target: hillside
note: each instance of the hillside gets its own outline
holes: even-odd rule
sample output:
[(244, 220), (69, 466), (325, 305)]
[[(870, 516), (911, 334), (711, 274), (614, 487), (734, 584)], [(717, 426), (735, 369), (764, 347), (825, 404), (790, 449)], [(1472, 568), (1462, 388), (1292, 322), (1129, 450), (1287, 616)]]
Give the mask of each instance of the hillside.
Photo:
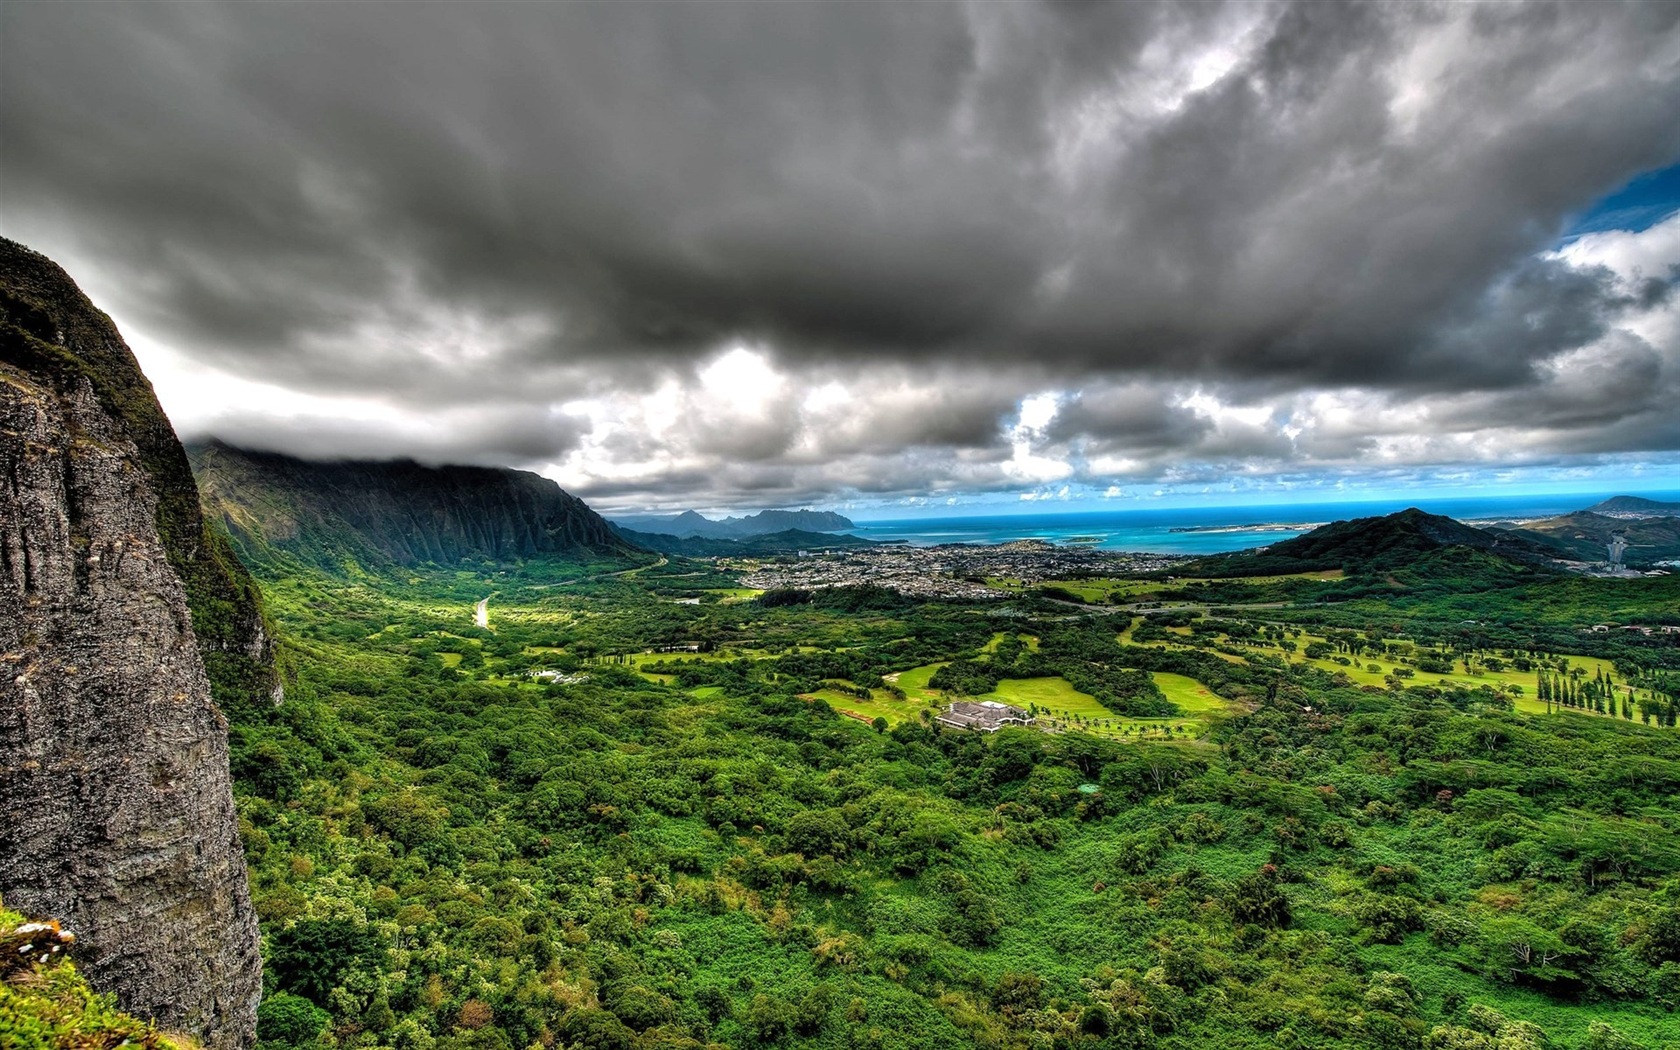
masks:
[(1638, 518), (1680, 515), (1680, 503), (1659, 501), (1638, 497), (1622, 495), (1610, 498), (1579, 512), (1622, 518)]
[(192, 446), (189, 453), (208, 513), (226, 526), (244, 558), (259, 564), (285, 555), (333, 572), (401, 565), (517, 562), (542, 557), (579, 561), (623, 558), (639, 552), (587, 506), (550, 480), (526, 471), (462, 466), (427, 467), (411, 461), (307, 461), (275, 453), (240, 450), (216, 441)]
[(1298, 537), (1254, 550), (1199, 559), (1176, 570), (1178, 575), (1247, 576), (1339, 569), (1351, 575), (1407, 569), (1423, 557), (1455, 548), (1489, 554), (1509, 562), (1529, 566), (1548, 566), (1561, 552), (1538, 540), (1505, 532), (1482, 530), (1413, 507), (1390, 515), (1333, 522)]
[(739, 540), (785, 532), (792, 530), (813, 533), (836, 532), (856, 528), (851, 520), (839, 514), (802, 509), (798, 510), (767, 510), (744, 517), (729, 517), (719, 520), (709, 519), (691, 510), (672, 516), (626, 516), (613, 519), (613, 523), (620, 528), (684, 538), (697, 537), (712, 539)]
[(1601, 562), (1607, 558), (1606, 548), (1613, 535), (1623, 535), (1628, 545), (1624, 560), (1629, 564), (1639, 565), (1680, 557), (1680, 516), (1620, 517), (1588, 511), (1581, 511), (1538, 522), (1530, 522), (1520, 528), (1509, 530), (1512, 535), (1555, 545), (1568, 552), (1567, 556), (1580, 561)]

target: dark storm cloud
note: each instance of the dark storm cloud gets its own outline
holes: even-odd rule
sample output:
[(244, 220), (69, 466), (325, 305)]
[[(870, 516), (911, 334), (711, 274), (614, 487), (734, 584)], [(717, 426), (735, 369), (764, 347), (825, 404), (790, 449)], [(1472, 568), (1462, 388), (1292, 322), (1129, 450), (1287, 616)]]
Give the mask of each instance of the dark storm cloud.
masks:
[(1050, 438), (1070, 443), (1087, 437), (1096, 448), (1165, 450), (1192, 446), (1212, 428), (1211, 421), (1180, 404), (1169, 403), (1158, 389), (1143, 385), (1083, 391), (1061, 407), (1051, 427)]
[[(308, 393), (373, 395), (418, 413), (474, 402), (507, 421), (551, 420), (555, 403), (614, 392), (647, 393), (735, 343), (757, 346), (791, 378), (786, 401), (747, 419), (695, 409), (676, 432), (694, 454), (756, 465), (748, 475), (675, 463), (643, 484), (739, 492), (847, 487), (907, 491), (969, 477), (963, 460), (903, 451), (944, 446), (992, 463), (1006, 456), (1010, 413), (1034, 389), (1070, 391), (1045, 441), (1080, 454), (1296, 456), (1301, 449), (1273, 423), (1217, 424), (1181, 403), (1193, 387), (1283, 398), (1314, 389), (1364, 387), (1398, 399), (1485, 390), (1493, 419), (1524, 400), (1562, 432), (1593, 428), (1627, 450), (1665, 441), (1655, 418), (1555, 379), (1554, 363), (1612, 333), (1629, 313), (1662, 307), (1663, 280), (1638, 287), (1545, 253), (1574, 214), (1631, 177), (1680, 156), (1679, 4), (643, 4), (592, 4), (4, 4), (0, 15), (0, 221), (6, 232), (97, 270), (115, 313), (204, 364)], [(461, 458), (554, 459), (589, 428), (528, 421), (528, 441), (501, 427), (346, 426), (330, 440)], [(875, 371), (907, 368), (923, 404), (816, 417), (795, 406), (804, 386), (839, 372), (891, 390)], [(284, 448), (318, 448), (258, 413), (228, 425)], [(649, 458), (662, 439), (619, 434), (595, 447)], [(1666, 389), (1676, 348), (1659, 344), (1650, 384)]]

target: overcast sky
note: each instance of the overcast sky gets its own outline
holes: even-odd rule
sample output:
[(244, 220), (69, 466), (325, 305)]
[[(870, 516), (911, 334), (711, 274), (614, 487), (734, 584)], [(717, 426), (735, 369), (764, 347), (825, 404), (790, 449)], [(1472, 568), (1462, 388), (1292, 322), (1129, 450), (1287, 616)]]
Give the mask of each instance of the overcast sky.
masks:
[(181, 433), (307, 455), (401, 456), (535, 468), (604, 509), (993, 506), (1047, 498), (1091, 509), (1207, 490), (1211, 500), (1333, 490), (1381, 495), (1413, 488), (1680, 487), (1680, 4), (627, 3), (587, 4), (0, 3), (0, 232), (54, 256), (120, 324)]

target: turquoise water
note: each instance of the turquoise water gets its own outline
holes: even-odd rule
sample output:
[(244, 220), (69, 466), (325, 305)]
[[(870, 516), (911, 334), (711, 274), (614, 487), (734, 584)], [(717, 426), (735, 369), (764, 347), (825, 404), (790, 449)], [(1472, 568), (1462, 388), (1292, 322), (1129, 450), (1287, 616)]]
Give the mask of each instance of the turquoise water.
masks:
[[(1058, 544), (1081, 543), (1108, 550), (1198, 555), (1259, 547), (1293, 537), (1327, 522), (1391, 513), (1412, 506), (1461, 520), (1541, 517), (1581, 510), (1606, 496), (1558, 495), (1299, 504), (1224, 508), (1192, 508), (899, 519), (858, 520), (854, 534), (877, 541), (897, 541), (922, 546), (950, 543), (994, 544), (1034, 538)], [(1646, 493), (1650, 499), (1680, 500), (1680, 493)]]

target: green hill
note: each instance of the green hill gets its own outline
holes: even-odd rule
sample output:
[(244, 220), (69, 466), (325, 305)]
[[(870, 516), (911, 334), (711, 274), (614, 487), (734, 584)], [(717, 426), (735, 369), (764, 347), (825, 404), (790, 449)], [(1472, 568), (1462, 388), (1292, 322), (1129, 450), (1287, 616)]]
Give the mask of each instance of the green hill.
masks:
[(1390, 515), (1333, 522), (1298, 537), (1255, 550), (1208, 557), (1177, 568), (1178, 576), (1252, 576), (1339, 569), (1351, 575), (1408, 570), (1428, 556), (1455, 549), (1492, 555), (1507, 562), (1530, 567), (1549, 565), (1561, 552), (1538, 539), (1495, 530), (1483, 530), (1413, 507)]
[(1647, 498), (1622, 495), (1610, 498), (1585, 509), (1584, 513), (1591, 513), (1614, 517), (1652, 517), (1680, 515), (1680, 503), (1652, 500)]

